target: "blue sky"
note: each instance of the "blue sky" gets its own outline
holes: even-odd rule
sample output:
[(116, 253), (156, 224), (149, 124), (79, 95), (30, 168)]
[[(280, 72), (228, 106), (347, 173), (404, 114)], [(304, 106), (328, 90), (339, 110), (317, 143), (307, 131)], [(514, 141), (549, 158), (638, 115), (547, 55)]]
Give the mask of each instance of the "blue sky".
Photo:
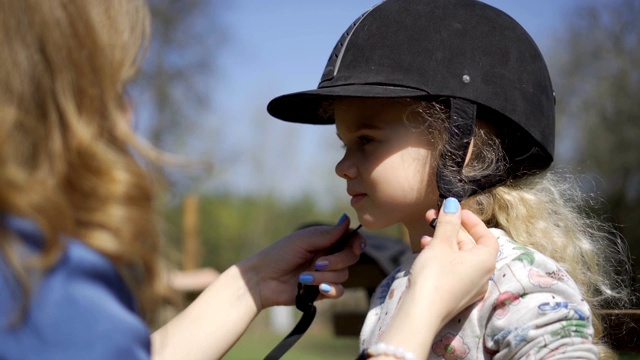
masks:
[[(320, 194), (327, 201), (341, 200), (348, 207), (343, 183), (333, 174), (333, 166), (340, 156), (340, 149), (332, 126), (314, 126), (283, 123), (270, 117), (266, 111), (266, 105), (271, 98), (289, 92), (310, 89), (316, 86), (329, 54), (338, 38), (354, 19), (380, 1), (376, 0), (233, 0), (225, 11), (224, 20), (228, 30), (229, 44), (221, 53), (220, 75), (214, 85), (214, 109), (212, 129), (216, 132), (213, 159), (218, 164), (213, 183), (216, 188), (229, 188), (242, 192), (270, 192), (286, 197), (294, 197), (304, 193)], [(538, 44), (547, 60), (554, 40), (563, 23), (581, 0), (487, 0), (486, 2), (504, 11), (522, 24)]]

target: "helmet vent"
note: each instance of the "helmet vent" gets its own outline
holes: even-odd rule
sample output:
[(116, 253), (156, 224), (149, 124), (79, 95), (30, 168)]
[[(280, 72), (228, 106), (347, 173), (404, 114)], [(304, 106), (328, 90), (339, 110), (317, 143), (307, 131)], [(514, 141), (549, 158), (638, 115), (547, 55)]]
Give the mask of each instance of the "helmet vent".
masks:
[(336, 44), (330, 56), (326, 66), (323, 73), (320, 83), (325, 81), (329, 81), (333, 79), (337, 73), (342, 57), (349, 39), (358, 25), (366, 16), (370, 12), (379, 4), (373, 7), (364, 13), (355, 20), (343, 34)]

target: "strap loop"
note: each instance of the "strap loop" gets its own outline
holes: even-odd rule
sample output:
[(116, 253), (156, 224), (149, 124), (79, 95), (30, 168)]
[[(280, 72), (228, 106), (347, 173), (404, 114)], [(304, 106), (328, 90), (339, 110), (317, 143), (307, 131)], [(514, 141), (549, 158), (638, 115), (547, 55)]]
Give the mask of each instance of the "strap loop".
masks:
[[(297, 309), (303, 312), (303, 315), (294, 328), (265, 358), (265, 360), (278, 360), (300, 339), (309, 328), (315, 317), (317, 310), (314, 303), (320, 293), (318, 285), (305, 285), (298, 282), (297, 289), (297, 293), (295, 302)], [(328, 250), (328, 254), (333, 254), (343, 250), (348, 241), (355, 235), (362, 225), (359, 225), (357, 228), (343, 235)]]
[(316, 315), (316, 308), (312, 302), (310, 306), (305, 312), (304, 310), (303, 315), (296, 325), (288, 335), (263, 359), (265, 360), (278, 360), (301, 338), (311, 325)]

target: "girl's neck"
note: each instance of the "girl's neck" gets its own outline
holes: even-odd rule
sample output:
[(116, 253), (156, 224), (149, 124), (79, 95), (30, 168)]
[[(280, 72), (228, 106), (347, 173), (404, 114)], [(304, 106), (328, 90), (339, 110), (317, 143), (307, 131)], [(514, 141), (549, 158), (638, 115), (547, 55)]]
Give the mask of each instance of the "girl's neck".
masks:
[(408, 232), (411, 248), (413, 253), (417, 253), (421, 251), (421, 238), (426, 235), (427, 236), (433, 236), (435, 230), (428, 225), (424, 217), (418, 221), (403, 224), (406, 228)]

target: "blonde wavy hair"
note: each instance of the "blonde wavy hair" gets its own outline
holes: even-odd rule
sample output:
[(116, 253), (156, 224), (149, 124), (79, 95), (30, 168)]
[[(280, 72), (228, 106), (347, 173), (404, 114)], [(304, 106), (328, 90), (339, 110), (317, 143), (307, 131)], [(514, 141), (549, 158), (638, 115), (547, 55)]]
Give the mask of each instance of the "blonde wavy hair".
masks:
[[(461, 205), (477, 214), (488, 226), (502, 229), (513, 239), (523, 245), (533, 248), (559, 263), (578, 285), (593, 311), (593, 323), (595, 331), (595, 342), (599, 347), (601, 359), (615, 359), (615, 355), (602, 341), (602, 318), (601, 311), (603, 306), (623, 306), (628, 305), (623, 281), (616, 275), (616, 269), (628, 270), (625, 243), (610, 225), (589, 214), (595, 198), (580, 191), (578, 179), (574, 176), (553, 172), (545, 172), (504, 183), (465, 200)], [(464, 169), (464, 174), (474, 178), (502, 173), (506, 167), (506, 159), (494, 130), (486, 121), (478, 120), (474, 134), (472, 154)], [(406, 116), (407, 125), (427, 131), (441, 153), (445, 151), (449, 113), (447, 107), (437, 102), (410, 100), (410, 112), (419, 116)], [(451, 169), (454, 175), (458, 169)]]
[(55, 264), (64, 250), (61, 236), (73, 236), (110, 259), (136, 296), (143, 316), (147, 319), (154, 313), (163, 287), (159, 274), (160, 235), (157, 227), (153, 180), (130, 151), (137, 148), (144, 157), (152, 156), (154, 151), (138, 139), (131, 129), (130, 111), (124, 88), (137, 70), (150, 39), (150, 13), (144, 0), (63, 0), (58, 1), (8, 0), (0, 3), (0, 143), (0, 213), (32, 219), (45, 235), (44, 250), (31, 262), (19, 262), (11, 243), (18, 241), (5, 229), (0, 230), (0, 255), (6, 258), (20, 287), (24, 313), (32, 286), (26, 274), (32, 270), (45, 271)]

